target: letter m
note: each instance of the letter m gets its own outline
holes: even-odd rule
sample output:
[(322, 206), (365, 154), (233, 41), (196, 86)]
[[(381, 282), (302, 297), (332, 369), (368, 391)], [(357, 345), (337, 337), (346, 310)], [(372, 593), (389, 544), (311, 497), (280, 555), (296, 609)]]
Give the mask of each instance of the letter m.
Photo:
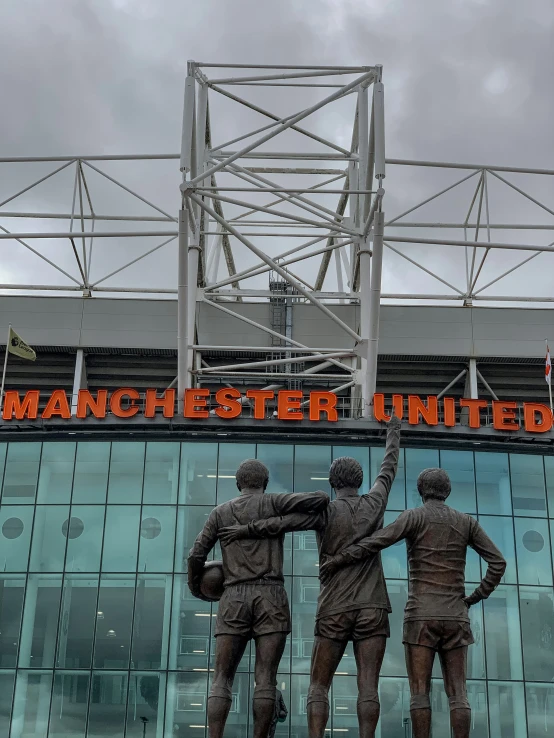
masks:
[(39, 389), (27, 391), (22, 401), (18, 392), (12, 389), (5, 392), (4, 398), (3, 411), (2, 416), (4, 420), (9, 420), (13, 419), (14, 415), (17, 420), (21, 420), (25, 418), (32, 419), (36, 419), (38, 414), (39, 395), (40, 395)]

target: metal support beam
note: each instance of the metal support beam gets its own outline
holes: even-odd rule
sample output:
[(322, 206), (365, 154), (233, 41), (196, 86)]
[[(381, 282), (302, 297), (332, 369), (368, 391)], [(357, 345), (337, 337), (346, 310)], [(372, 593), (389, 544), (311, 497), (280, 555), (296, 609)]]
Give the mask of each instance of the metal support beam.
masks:
[(87, 389), (87, 378), (85, 357), (83, 349), (77, 349), (76, 356), (73, 385), (71, 407), (71, 415), (75, 416), (77, 412), (77, 408), (79, 389)]
[(471, 399), (478, 399), (479, 395), (478, 393), (477, 374), (477, 370), (476, 359), (469, 359), (468, 372), (468, 387)]
[(178, 335), (177, 339), (178, 361), (177, 381), (179, 402), (182, 407), (184, 390), (192, 386), (191, 366), (188, 366), (188, 345), (193, 342), (189, 340), (188, 333), (189, 320), (188, 315), (189, 304), (188, 295), (189, 273), (189, 261), (188, 254), (189, 248), (188, 213), (184, 207), (179, 212), (178, 268)]
[(379, 333), (383, 247), (384, 212), (377, 212), (375, 216), (375, 227), (374, 231), (371, 270), (371, 283), (369, 313), (369, 338), (367, 348), (367, 369), (364, 384), (362, 417), (370, 417), (373, 411), (373, 396), (376, 390)]

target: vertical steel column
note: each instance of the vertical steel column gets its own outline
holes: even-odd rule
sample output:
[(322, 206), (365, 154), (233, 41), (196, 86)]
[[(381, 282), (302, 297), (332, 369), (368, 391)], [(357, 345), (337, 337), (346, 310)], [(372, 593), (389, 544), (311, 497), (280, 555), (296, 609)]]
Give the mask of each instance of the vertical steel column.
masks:
[(188, 230), (188, 212), (184, 206), (179, 212), (178, 235), (178, 335), (177, 339), (178, 359), (177, 380), (179, 404), (179, 408), (182, 409), (185, 389), (191, 387), (191, 378), (188, 369), (188, 346), (190, 342), (188, 335), (188, 309), (188, 293), (189, 271), (188, 246), (189, 237)]
[(75, 416), (77, 412), (78, 396), (80, 389), (85, 389), (87, 384), (86, 379), (86, 367), (83, 349), (77, 349), (76, 356), (71, 405), (71, 415)]
[(476, 359), (469, 359), (469, 365), (468, 380), (470, 396), (471, 399), (477, 399), (479, 396), (478, 391), (477, 374), (477, 370)]
[[(360, 334), (362, 338), (362, 354), (360, 364), (360, 374), (361, 380), (360, 395), (362, 399), (362, 417), (369, 417), (370, 413), (370, 404), (367, 386), (368, 370), (368, 359), (370, 332), (371, 298), (371, 265), (370, 235), (365, 238), (360, 240), (359, 253), (360, 307)], [(354, 405), (351, 410), (354, 412)]]
[[(189, 216), (187, 208), (186, 193), (182, 197), (182, 206), (179, 212), (178, 231), (178, 326), (177, 344), (178, 354), (177, 381), (179, 410), (183, 409), (184, 389), (192, 387), (192, 364), (189, 347), (193, 342), (190, 332), (191, 318), (190, 319), (191, 307), (189, 297), (189, 286), (191, 278), (189, 263)], [(195, 90), (194, 63), (189, 61), (187, 65), (187, 75), (185, 83), (180, 168), (185, 183), (188, 174), (194, 176), (196, 168), (196, 159), (197, 143), (195, 135)], [(194, 273), (194, 285), (197, 278)], [(197, 249), (192, 250), (198, 255)]]
[(367, 350), (367, 372), (365, 378), (364, 395), (364, 417), (368, 417), (372, 414), (373, 402), (373, 396), (376, 390), (378, 347), (379, 335), (381, 287), (383, 251), (384, 212), (376, 212), (375, 217), (372, 256), (371, 261), (371, 280), (369, 314), (369, 338)]
[[(380, 318), (380, 306), (383, 252), (384, 218), (384, 213), (379, 210), (374, 214), (373, 245), (371, 261), (371, 281), (369, 315), (369, 338), (367, 348), (367, 370), (364, 378), (363, 407), (363, 417), (371, 417), (373, 410), (373, 397), (376, 390), (378, 349)], [(384, 118), (384, 87), (381, 80), (382, 68), (378, 66), (378, 77), (374, 85), (373, 96), (372, 117), (374, 141), (375, 145), (374, 176), (379, 182), (379, 188), (382, 188), (382, 181), (385, 177), (385, 141)]]

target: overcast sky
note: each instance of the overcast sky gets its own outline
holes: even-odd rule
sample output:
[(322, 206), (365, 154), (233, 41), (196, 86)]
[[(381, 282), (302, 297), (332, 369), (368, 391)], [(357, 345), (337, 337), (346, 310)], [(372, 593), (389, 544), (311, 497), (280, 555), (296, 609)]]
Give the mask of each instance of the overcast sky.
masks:
[[(0, 86), (2, 101), (0, 120), (0, 156), (31, 156), (114, 153), (171, 153), (179, 150), (183, 86), (187, 60), (279, 64), (383, 64), (386, 89), (387, 153), (388, 157), (458, 161), (554, 168), (554, 97), (551, 78), (554, 68), (554, 2), (545, 0), (348, 0), (152, 0), (3, 0), (0, 54)], [(462, 175), (458, 172), (417, 174), (414, 170), (387, 178), (387, 218)], [(139, 168), (127, 176), (123, 169), (102, 167), (133, 186), (143, 185), (141, 192), (172, 213), (177, 209), (178, 170), (175, 161), (155, 168)], [(13, 242), (1, 241), (0, 282), (58, 281), (53, 271)], [(8, 208), (67, 211), (71, 206), (72, 175), (68, 170)], [(508, 190), (493, 194), (491, 186), (491, 220), (526, 221), (536, 214), (538, 222), (550, 222), (546, 213), (517, 204)], [(0, 199), (52, 169), (52, 165), (25, 169), (0, 166)], [(536, 279), (541, 294), (552, 294), (552, 257), (542, 255), (527, 267), (523, 277)], [(122, 245), (118, 256), (104, 243), (96, 254), (97, 278), (129, 257), (129, 244)], [(129, 212), (133, 204), (101, 183), (99, 175), (89, 173), (96, 197)], [(350, 121), (340, 111), (314, 127), (339, 142)], [(402, 288), (413, 278), (411, 268), (405, 273), (394, 259), (385, 265), (386, 289)], [(459, 268), (459, 254), (423, 250), (444, 273), (454, 277)], [(66, 244), (50, 243), (48, 254), (77, 274)], [(525, 186), (552, 206), (553, 185), (526, 179)], [(488, 263), (483, 275), (492, 278), (502, 268), (526, 255), (511, 254)], [(217, 121), (222, 137), (229, 139), (240, 127), (241, 119), (223, 118)], [(548, 243), (552, 232), (518, 233), (516, 238), (525, 243)], [(38, 230), (37, 223), (0, 218), (0, 223), (11, 230)], [(170, 249), (157, 263), (158, 270), (169, 272), (175, 257)], [(135, 283), (153, 270), (142, 265), (130, 273)], [(459, 214), (463, 221), (472, 194), (468, 185)], [(519, 282), (505, 279), (498, 295), (515, 288)], [(454, 220), (454, 205), (445, 204), (445, 213)], [(276, 98), (276, 112), (284, 112)]]

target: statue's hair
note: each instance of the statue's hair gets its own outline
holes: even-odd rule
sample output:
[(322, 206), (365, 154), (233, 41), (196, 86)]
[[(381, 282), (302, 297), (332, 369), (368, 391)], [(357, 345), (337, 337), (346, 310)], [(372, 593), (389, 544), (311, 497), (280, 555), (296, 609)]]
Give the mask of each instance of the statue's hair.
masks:
[(339, 457), (332, 462), (329, 473), (329, 481), (332, 488), (336, 490), (348, 487), (358, 488), (362, 485), (363, 479), (363, 470), (359, 462), (351, 457)]
[(253, 459), (247, 459), (241, 463), (236, 473), (236, 481), (238, 489), (249, 488), (255, 489), (260, 488), (266, 489), (269, 479), (269, 472), (266, 466), (260, 461)]
[(451, 483), (448, 475), (443, 469), (437, 468), (429, 468), (422, 471), (418, 477), (417, 482), (417, 487), (420, 494), (424, 499), (431, 499), (446, 500), (450, 494), (451, 490)]

